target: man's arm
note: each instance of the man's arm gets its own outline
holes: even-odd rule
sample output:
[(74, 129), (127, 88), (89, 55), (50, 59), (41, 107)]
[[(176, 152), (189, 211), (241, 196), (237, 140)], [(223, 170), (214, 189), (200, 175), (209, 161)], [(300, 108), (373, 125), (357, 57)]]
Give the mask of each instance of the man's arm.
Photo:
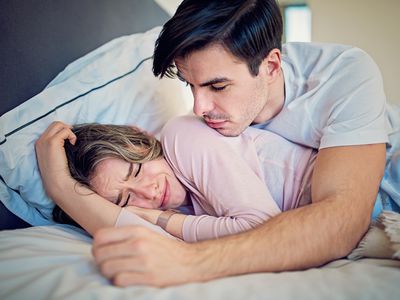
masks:
[(367, 229), (373, 206), (383, 174), (385, 162), (385, 144), (339, 147), (323, 149), (319, 152), (313, 174), (312, 189), (313, 204), (280, 214), (254, 229), (243, 233), (205, 242), (190, 244), (160, 238), (142, 228), (132, 227), (100, 230), (94, 237), (93, 254), (103, 274), (117, 285), (123, 286), (137, 284), (145, 284), (164, 286), (196, 281), (204, 281), (224, 276), (257, 272), (269, 272), (302, 269), (320, 265), (348, 254), (357, 243)]

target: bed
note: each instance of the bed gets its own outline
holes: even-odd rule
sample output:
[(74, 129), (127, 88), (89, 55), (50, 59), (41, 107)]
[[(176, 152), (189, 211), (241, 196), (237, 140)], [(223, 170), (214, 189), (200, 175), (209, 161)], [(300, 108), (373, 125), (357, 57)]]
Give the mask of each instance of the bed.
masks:
[[(152, 48), (162, 25), (169, 17), (154, 1), (140, 0), (105, 0), (61, 1), (34, 0), (30, 1), (3, 1), (0, 5), (0, 26), (3, 32), (0, 51), (3, 65), (0, 71), (0, 201), (0, 299), (224, 299), (397, 299), (400, 295), (400, 249), (392, 249), (386, 235), (385, 220), (377, 224), (373, 224), (362, 245), (349, 256), (318, 268), (292, 272), (252, 274), (225, 278), (202, 283), (194, 283), (161, 289), (144, 286), (117, 288), (99, 273), (91, 255), (91, 237), (83, 230), (73, 226), (56, 224), (51, 220), (51, 212), (54, 205), (44, 192), (35, 158), (34, 143), (42, 131), (54, 120), (76, 123), (97, 121), (106, 123), (135, 124), (157, 135), (168, 118), (190, 112), (191, 102), (187, 89), (176, 80), (154, 78), (151, 71)], [(376, 244), (373, 252), (369, 246), (371, 239)]]

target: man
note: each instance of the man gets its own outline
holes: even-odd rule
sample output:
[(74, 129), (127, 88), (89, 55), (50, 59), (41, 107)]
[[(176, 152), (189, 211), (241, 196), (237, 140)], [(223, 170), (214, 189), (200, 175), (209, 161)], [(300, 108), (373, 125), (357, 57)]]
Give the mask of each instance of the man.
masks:
[(181, 4), (176, 13), (165, 25), (156, 44), (153, 69), (156, 76), (177, 76), (189, 84), (194, 96), (194, 114), (203, 117), (208, 126), (227, 136), (238, 136), (249, 124), (272, 131), (290, 140), (319, 150), (315, 164), (312, 182), (312, 205), (282, 213), (253, 230), (240, 234), (199, 243), (188, 244), (167, 239), (140, 227), (109, 228), (99, 231), (94, 238), (93, 255), (103, 274), (117, 285), (147, 284), (164, 286), (245, 273), (296, 270), (317, 266), (347, 255), (357, 244), (367, 229), (385, 167), (385, 148), (390, 130), (387, 126), (385, 98), (381, 76), (374, 62), (361, 50), (348, 46), (293, 43), (281, 48), (282, 22), (278, 6), (274, 0), (216, 1), (200, 1), (186, 0)]

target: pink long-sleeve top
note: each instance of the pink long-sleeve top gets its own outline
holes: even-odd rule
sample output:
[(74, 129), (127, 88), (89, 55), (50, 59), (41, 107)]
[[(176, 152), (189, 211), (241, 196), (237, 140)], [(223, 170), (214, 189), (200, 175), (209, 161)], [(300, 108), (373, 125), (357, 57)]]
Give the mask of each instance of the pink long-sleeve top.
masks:
[(247, 230), (260, 224), (283, 211), (291, 209), (310, 202), (310, 182), (315, 150), (294, 144), (275, 134), (261, 129), (249, 128), (237, 137), (224, 137), (214, 130), (209, 128), (201, 119), (193, 116), (182, 116), (169, 121), (164, 128), (161, 137), (165, 157), (173, 169), (177, 177), (189, 191), (195, 215), (187, 215), (183, 225), (183, 239), (190, 242), (221, 237), (225, 235), (232, 234)]

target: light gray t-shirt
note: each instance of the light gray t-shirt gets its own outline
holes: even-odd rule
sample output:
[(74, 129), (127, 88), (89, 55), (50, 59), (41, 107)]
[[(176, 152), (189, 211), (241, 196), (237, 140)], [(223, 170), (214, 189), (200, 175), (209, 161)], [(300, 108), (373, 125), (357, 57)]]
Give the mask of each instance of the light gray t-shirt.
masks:
[(388, 142), (388, 134), (390, 129), (387, 123), (385, 114), (386, 102), (381, 74), (377, 66), (367, 53), (357, 48), (343, 45), (310, 43), (288, 43), (283, 46), (282, 57), (282, 66), (285, 82), (285, 101), (283, 110), (269, 122), (256, 126), (276, 133), (294, 142), (317, 149), (338, 146), (381, 143)]

